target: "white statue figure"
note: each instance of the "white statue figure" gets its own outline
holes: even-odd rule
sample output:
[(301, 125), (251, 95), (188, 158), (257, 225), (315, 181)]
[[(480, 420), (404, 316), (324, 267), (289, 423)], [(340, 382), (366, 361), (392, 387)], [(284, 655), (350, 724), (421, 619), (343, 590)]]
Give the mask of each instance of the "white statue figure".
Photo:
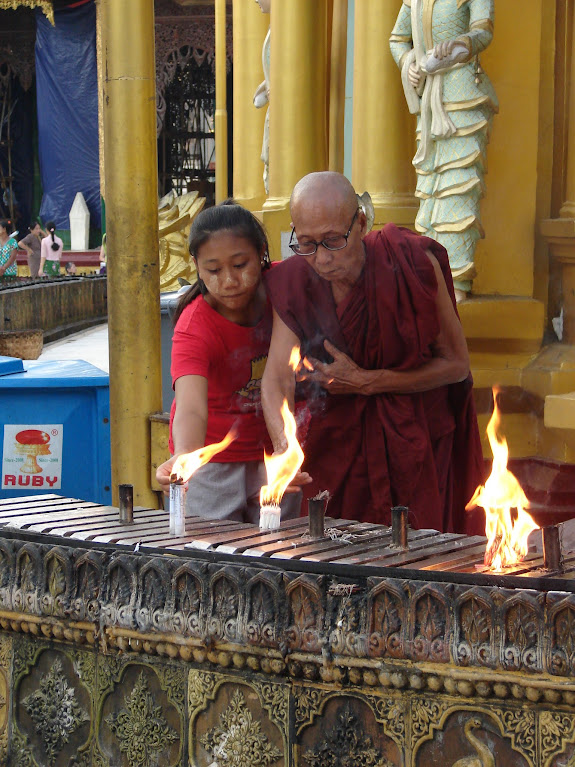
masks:
[[(257, 109), (267, 106), (264, 125), (264, 129), (261, 158), (264, 164), (263, 180), (266, 194), (269, 194), (269, 105), (270, 83), (270, 31), (269, 28), (262, 47), (262, 63), (264, 75), (264, 80), (258, 87), (254, 95), (253, 102)], [(271, 0), (256, 0), (263, 13), (269, 14), (271, 10)]]
[(475, 275), (474, 254), (477, 240), (484, 236), (480, 218), (480, 200), (484, 193), (484, 174), (486, 170), (486, 152), (493, 116), (498, 110), (498, 102), (492, 85), (480, 66), (479, 55), (491, 42), (493, 35), (494, 0), (404, 0), (390, 39), (391, 52), (400, 69), (405, 94), (410, 111), (417, 114), (417, 151), (413, 161), (417, 174), (416, 196), (421, 200), (415, 224), (418, 231), (437, 240), (447, 249), (458, 300), (466, 296)]

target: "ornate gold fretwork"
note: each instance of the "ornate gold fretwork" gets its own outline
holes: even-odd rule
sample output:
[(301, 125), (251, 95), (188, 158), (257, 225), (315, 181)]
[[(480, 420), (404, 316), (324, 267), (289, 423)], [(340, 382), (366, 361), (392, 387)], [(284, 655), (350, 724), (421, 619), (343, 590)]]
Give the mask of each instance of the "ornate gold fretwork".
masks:
[(178, 734), (168, 724), (162, 714), (162, 705), (156, 706), (149, 689), (143, 671), (139, 676), (130, 695), (124, 699), (125, 708), (116, 715), (112, 714), (106, 718), (106, 722), (118, 740), (120, 750), (124, 755), (130, 767), (149, 767), (157, 762), (158, 755), (178, 739)]
[(253, 767), (268, 767), (281, 758), (282, 753), (267, 737), (261, 730), (261, 723), (253, 718), (252, 714), (246, 704), (244, 696), (240, 689), (235, 689), (229, 705), (221, 716), (220, 724), (212, 729), (199, 739), (202, 745), (221, 767), (243, 767), (249, 763)]
[(40, 8), (53, 26), (55, 23), (52, 3), (48, 0), (0, 0), (0, 10), (15, 10), (19, 7)]

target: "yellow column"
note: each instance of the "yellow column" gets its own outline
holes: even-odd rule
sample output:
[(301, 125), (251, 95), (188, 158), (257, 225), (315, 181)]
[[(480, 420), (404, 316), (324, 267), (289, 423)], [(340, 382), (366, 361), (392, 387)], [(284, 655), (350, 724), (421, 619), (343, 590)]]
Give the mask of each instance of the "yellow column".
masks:
[(270, 156), (269, 195), (264, 205), (263, 219), (269, 234), (273, 258), (280, 258), (280, 232), (290, 232), (289, 198), (294, 185), (303, 176), (310, 172), (327, 169), (327, 0), (292, 0), (288, 3), (281, 1), (272, 3), (271, 18)]
[(567, 156), (565, 182), (565, 193), (566, 199), (561, 208), (558, 219), (542, 221), (541, 231), (549, 242), (551, 253), (561, 265), (562, 274), (563, 324), (563, 339), (567, 344), (575, 345), (575, 50), (575, 12), (571, 12), (571, 66), (567, 88), (568, 96)]
[(260, 158), (261, 152), (266, 108), (256, 109), (253, 103), (254, 93), (263, 79), (262, 58), (262, 47), (270, 24), (270, 14), (263, 14), (254, 0), (233, 0), (233, 46), (234, 54), (233, 79), (233, 194), (236, 201), (251, 210), (260, 210), (265, 199), (265, 193), (263, 179), (263, 163)]
[(226, 0), (215, 0), (215, 46), (216, 68), (215, 143), (215, 161), (216, 165), (215, 188), (215, 194), (216, 204), (228, 197), (227, 131), (226, 69)]
[(344, 164), (344, 129), (345, 107), (345, 90), (347, 47), (347, 26), (348, 0), (334, 0), (331, 33), (331, 50), (329, 114), (329, 170), (343, 172)]
[(116, 504), (118, 483), (134, 484), (134, 495), (136, 503), (157, 506), (157, 496), (150, 490), (150, 413), (161, 410), (161, 366), (158, 245), (154, 13), (154, 0), (101, 0), (102, 51), (105, 65), (104, 136), (106, 151), (105, 179), (106, 183), (111, 426), (113, 491)]
[(355, 7), (352, 166), (352, 181), (358, 193), (369, 191), (375, 206), (375, 226), (391, 221), (398, 224), (412, 225), (419, 205), (414, 195), (415, 185), (415, 173), (411, 162), (415, 151), (415, 120), (408, 112), (401, 84), (400, 73), (391, 55), (388, 42), (401, 3), (388, 0), (356, 0)]

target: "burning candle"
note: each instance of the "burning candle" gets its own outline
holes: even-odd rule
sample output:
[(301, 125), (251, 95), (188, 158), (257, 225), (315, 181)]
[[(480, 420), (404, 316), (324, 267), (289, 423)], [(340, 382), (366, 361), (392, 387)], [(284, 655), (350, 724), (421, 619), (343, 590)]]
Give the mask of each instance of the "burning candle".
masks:
[(260, 493), (260, 529), (267, 530), (277, 529), (280, 525), (281, 513), (280, 503), (287, 488), (297, 473), (304, 459), (304, 455), (296, 437), (296, 423), (293, 415), (286, 400), (284, 400), (281, 410), (287, 446), (286, 450), (280, 454), (272, 455), (264, 454), (268, 485), (262, 486)]
[(236, 430), (232, 428), (222, 441), (179, 456), (174, 463), (170, 477), (170, 534), (179, 537), (185, 535), (185, 495), (187, 488), (187, 483), (191, 476), (203, 465), (207, 464), (214, 456), (227, 448), (236, 438)]
[(170, 493), (169, 497), (170, 509), (170, 535), (181, 537), (185, 534), (185, 497), (186, 487), (183, 481), (178, 477), (172, 474), (170, 478)]
[(485, 565), (494, 571), (499, 571), (504, 567), (515, 564), (523, 560), (528, 551), (528, 538), (530, 533), (539, 527), (526, 510), (529, 506), (529, 502), (516, 478), (507, 468), (508, 458), (508, 448), (506, 439), (498, 434), (500, 415), (497, 403), (498, 389), (494, 388), (494, 409), (486, 431), (493, 454), (492, 471), (484, 486), (480, 485), (466, 507), (467, 511), (480, 505), (485, 511), (487, 544), (484, 561)]

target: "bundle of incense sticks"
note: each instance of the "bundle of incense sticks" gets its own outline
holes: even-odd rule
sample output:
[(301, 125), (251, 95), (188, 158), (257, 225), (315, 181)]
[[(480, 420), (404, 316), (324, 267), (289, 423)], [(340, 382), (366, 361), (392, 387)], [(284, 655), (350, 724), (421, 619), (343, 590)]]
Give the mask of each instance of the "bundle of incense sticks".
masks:
[(263, 504), (260, 509), (260, 519), (259, 526), (261, 530), (275, 530), (279, 528), (281, 519), (281, 509), (279, 505), (273, 504)]
[(185, 535), (185, 498), (186, 486), (179, 477), (172, 475), (170, 479), (170, 535), (181, 537)]

